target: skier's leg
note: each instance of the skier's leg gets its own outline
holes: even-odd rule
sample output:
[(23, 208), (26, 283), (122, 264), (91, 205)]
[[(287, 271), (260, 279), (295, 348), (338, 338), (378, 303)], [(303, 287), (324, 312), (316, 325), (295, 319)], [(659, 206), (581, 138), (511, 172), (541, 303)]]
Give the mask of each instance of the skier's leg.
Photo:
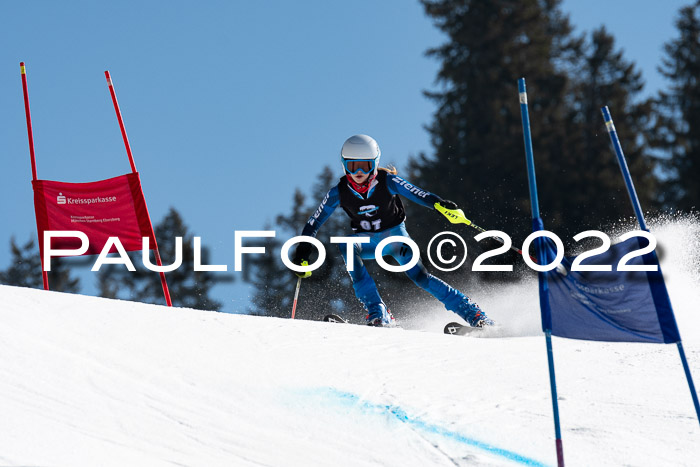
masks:
[(454, 312), (461, 317), (471, 325), (477, 325), (479, 321), (487, 319), (486, 315), (477, 304), (461, 292), (428, 272), (420, 261), (415, 266), (406, 272), (407, 276), (414, 281), (417, 285), (430, 293), (443, 303), (446, 309)]
[[(375, 283), (369, 274), (363, 262), (363, 258), (373, 257), (374, 251), (374, 246), (370, 244), (355, 244), (352, 251), (353, 257), (353, 271), (348, 271), (352, 281), (355, 294), (368, 312), (366, 319), (368, 324), (377, 325), (388, 325), (393, 321), (388, 314), (387, 309), (379, 294)], [(343, 259), (347, 266), (347, 252), (345, 244), (341, 244), (340, 249)]]
[[(442, 302), (447, 309), (454, 312), (473, 326), (479, 326), (493, 323), (480, 308), (477, 304), (461, 292), (438, 278), (430, 274), (419, 259), (417, 264), (407, 271), (406, 275), (417, 285), (433, 295), (437, 299)], [(400, 265), (408, 264), (413, 258), (413, 252), (409, 246), (401, 243), (393, 243), (384, 250), (392, 255)], [(393, 235), (409, 236), (402, 224), (396, 227), (396, 231)]]

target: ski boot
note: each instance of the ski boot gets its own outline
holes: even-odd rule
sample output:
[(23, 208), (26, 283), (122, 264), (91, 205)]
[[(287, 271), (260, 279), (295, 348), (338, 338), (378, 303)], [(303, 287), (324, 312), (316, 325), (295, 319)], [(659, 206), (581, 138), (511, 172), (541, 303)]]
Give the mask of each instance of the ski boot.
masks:
[(479, 327), (492, 326), (496, 323), (491, 319), (487, 317), (483, 311), (478, 311), (470, 321), (469, 319), (469, 323), (471, 327)]
[(480, 309), (478, 305), (467, 300), (468, 301), (463, 302), (459, 309), (455, 312), (461, 317), (468, 322), (471, 327), (478, 327), (491, 326), (496, 325), (494, 321), (487, 317), (485, 313)]
[(381, 327), (392, 327), (396, 326), (395, 318), (383, 303), (369, 306), (366, 318), (367, 325)]

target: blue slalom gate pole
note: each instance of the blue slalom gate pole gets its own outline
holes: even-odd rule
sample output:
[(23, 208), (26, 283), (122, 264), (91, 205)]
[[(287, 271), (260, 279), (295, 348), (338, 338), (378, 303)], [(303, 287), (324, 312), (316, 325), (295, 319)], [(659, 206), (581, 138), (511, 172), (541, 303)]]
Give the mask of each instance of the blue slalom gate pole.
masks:
[[(547, 292), (548, 288), (546, 272), (539, 272), (540, 302), (543, 329), (545, 333), (547, 350), (551, 392), (555, 430), (555, 441), (558, 467), (564, 467), (563, 445), (561, 437), (558, 402), (551, 335), (551, 312)], [(518, 83), (521, 115), (526, 158), (533, 227), (533, 231), (544, 230), (543, 224), (540, 215), (536, 183), (535, 170), (531, 136), (525, 79), (520, 77)], [(541, 238), (535, 242), (537, 253), (538, 264), (546, 264), (545, 255), (541, 243)]]
[(607, 106), (601, 108), (605, 122), (606, 128), (609, 134), (612, 144), (615, 153), (625, 182), (632, 205), (639, 223), (642, 230), (648, 231), (640, 204), (621, 146), (611, 115)]
[[(605, 124), (625, 182), (631, 202), (641, 229), (648, 232), (649, 230), (647, 227), (641, 207), (626, 161), (615, 127), (611, 115), (607, 106), (601, 108)], [(677, 345), (681, 360), (689, 387), (699, 422), (700, 422), (700, 404), (695, 388), (690, 370), (680, 338), (677, 343)]]

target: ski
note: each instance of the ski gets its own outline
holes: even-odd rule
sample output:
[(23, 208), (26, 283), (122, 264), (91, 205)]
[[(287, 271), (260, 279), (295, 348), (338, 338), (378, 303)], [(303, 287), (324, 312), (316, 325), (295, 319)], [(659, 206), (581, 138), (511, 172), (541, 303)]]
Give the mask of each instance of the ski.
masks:
[(325, 322), (340, 323), (349, 323), (349, 321), (335, 314), (328, 314), (321, 320)]
[[(335, 314), (328, 314), (321, 320), (325, 322), (338, 323), (353, 324), (347, 320)], [(395, 321), (394, 320), (392, 325), (384, 326), (376, 326), (379, 327), (383, 327), (394, 328), (401, 327), (397, 325)]]
[(446, 325), (444, 329), (444, 333), (450, 335), (467, 335), (476, 332), (481, 332), (485, 329), (482, 327), (473, 327), (455, 322), (451, 322)]

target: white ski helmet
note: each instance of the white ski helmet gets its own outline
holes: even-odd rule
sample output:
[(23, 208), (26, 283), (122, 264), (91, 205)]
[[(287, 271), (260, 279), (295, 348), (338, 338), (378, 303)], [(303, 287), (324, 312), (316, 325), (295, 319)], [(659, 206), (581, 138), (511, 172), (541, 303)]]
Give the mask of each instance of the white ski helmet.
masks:
[(345, 173), (353, 174), (361, 171), (368, 174), (376, 175), (381, 154), (380, 148), (375, 140), (369, 136), (362, 134), (351, 136), (346, 140), (341, 149), (341, 160)]

